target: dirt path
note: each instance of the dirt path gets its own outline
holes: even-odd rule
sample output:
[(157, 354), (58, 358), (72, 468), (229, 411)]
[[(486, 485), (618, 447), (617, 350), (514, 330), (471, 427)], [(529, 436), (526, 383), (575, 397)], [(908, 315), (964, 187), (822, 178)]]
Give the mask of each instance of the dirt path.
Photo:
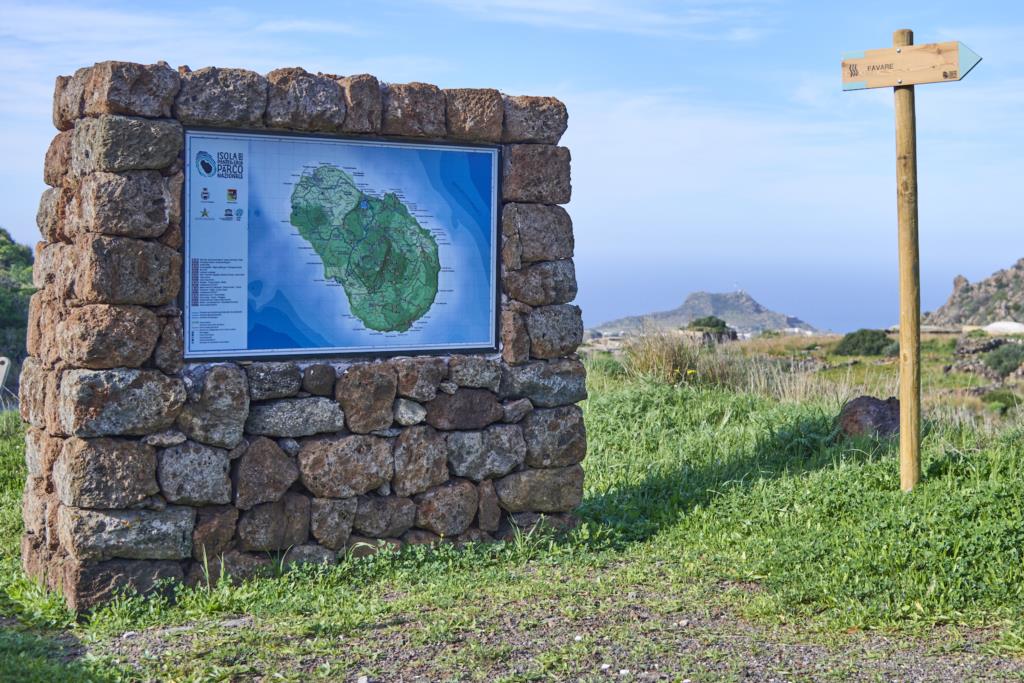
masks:
[[(923, 638), (895, 638), (865, 635), (819, 638), (791, 627), (769, 629), (747, 623), (724, 609), (667, 611), (647, 608), (648, 601), (592, 600), (585, 596), (573, 605), (524, 602), (489, 606), (487, 618), (465, 620), (454, 609), (448, 622), (444, 609), (414, 617), (410, 614), (339, 636), (298, 635), (296, 626), (243, 618), (196, 627), (165, 629), (125, 635), (93, 650), (149, 671), (155, 659), (169, 663), (199, 656), (212, 667), (227, 667), (236, 673), (226, 680), (314, 680), (421, 681), (473, 680), (490, 681), (572, 680), (671, 681), (984, 681), (1024, 680), (1024, 660), (981, 654), (989, 634), (975, 631), (964, 636), (952, 630), (937, 630)], [(245, 652), (251, 641), (263, 644), (256, 661), (224, 660), (222, 653)]]

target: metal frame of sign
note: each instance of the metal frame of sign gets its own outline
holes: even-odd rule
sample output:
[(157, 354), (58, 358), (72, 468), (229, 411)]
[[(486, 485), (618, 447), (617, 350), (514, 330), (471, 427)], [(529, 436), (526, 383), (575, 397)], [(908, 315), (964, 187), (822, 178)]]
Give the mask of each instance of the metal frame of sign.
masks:
[[(495, 353), (499, 351), (502, 285), (499, 257), (502, 234), (501, 230), (502, 190), (502, 145), (396, 137), (331, 135), (322, 133), (257, 129), (185, 126), (185, 143), (183, 153), (185, 175), (182, 191), (182, 229), (183, 233), (181, 285), (178, 301), (183, 313), (184, 345), (184, 359), (188, 362), (212, 362), (250, 360), (256, 361), (277, 360), (380, 358), (415, 355), (449, 355), (455, 353)], [(482, 346), (408, 347), (381, 350), (301, 349), (284, 353), (277, 352), (263, 353), (249, 349), (219, 354), (198, 354), (188, 352), (189, 313), (186, 294), (189, 257), (189, 235), (191, 215), (189, 201), (191, 176), (189, 142), (193, 134), (215, 134), (221, 136), (290, 138), (393, 147), (415, 147), (456, 150), (460, 149), (489, 150), (494, 152), (492, 193), (490, 269), (493, 309), (491, 324), (491, 344)]]

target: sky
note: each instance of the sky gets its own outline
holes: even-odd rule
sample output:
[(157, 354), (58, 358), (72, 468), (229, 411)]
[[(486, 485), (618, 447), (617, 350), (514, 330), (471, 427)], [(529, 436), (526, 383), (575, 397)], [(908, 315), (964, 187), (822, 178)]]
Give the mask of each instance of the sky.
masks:
[(0, 223), (24, 244), (39, 241), (35, 220), (45, 151), (54, 133), (50, 116), (54, 76), (106, 59), (202, 66), (243, 67), (263, 72), (286, 65), (337, 74), (371, 73), (388, 82), (426, 81), (445, 87), (495, 87), (508, 94), (555, 95), (568, 105), (570, 126), (562, 141), (572, 152), (572, 214), (576, 236), (577, 299), (589, 327), (620, 316), (674, 308), (692, 291), (747, 291), (765, 306), (835, 331), (895, 324), (898, 314), (893, 97), (889, 89), (843, 93), (839, 63), (843, 52), (890, 46), (894, 29), (912, 28), (917, 43), (961, 40), (984, 59), (962, 82), (917, 86), (917, 110), (922, 294), (924, 311), (943, 304), (958, 273), (975, 281), (1024, 257), (1024, 115), (1024, 2), (861, 1), (856, 3), (768, 0), (395, 0), (316, 2), (8, 2), (0, 4)]

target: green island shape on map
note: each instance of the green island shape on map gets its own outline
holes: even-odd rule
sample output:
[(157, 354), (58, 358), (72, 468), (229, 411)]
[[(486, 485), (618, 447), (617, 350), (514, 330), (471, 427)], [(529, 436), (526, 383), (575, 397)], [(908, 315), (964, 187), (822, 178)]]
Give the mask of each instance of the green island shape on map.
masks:
[(388, 193), (380, 198), (368, 195), (357, 188), (352, 177), (342, 169), (326, 164), (302, 175), (292, 192), (290, 221), (323, 260), (325, 277), (341, 284), (346, 292), (352, 313), (369, 329), (386, 332), (405, 332), (432, 307), (438, 290), (439, 259), (437, 242), (428, 230), (423, 228), (394, 193)]

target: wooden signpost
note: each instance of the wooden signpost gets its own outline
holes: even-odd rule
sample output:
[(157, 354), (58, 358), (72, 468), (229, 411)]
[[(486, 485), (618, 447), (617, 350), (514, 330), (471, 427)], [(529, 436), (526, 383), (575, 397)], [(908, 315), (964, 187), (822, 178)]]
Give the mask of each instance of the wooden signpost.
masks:
[(855, 90), (893, 86), (895, 97), (900, 304), (899, 342), (900, 346), (900, 484), (904, 491), (911, 491), (920, 479), (920, 431), (921, 401), (920, 378), (920, 271), (919, 267), (916, 132), (914, 85), (961, 80), (982, 58), (958, 41), (913, 46), (913, 32), (907, 29), (894, 32), (893, 47), (844, 55), (842, 63), (843, 90)]

